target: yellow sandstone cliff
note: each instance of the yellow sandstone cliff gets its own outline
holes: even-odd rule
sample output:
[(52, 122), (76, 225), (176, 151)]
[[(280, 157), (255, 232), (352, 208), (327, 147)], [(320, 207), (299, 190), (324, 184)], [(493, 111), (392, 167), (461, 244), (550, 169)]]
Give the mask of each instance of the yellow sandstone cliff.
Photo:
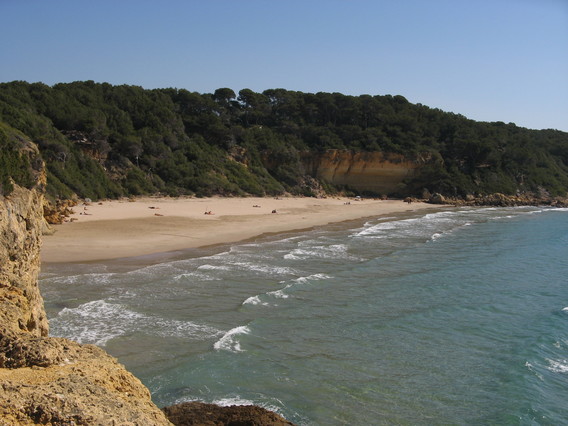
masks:
[[(0, 425), (17, 425), (36, 424), (61, 425), (170, 425), (162, 411), (152, 403), (148, 389), (112, 357), (101, 349), (91, 345), (81, 345), (68, 339), (48, 337), (48, 324), (38, 284), (40, 262), (39, 257), (42, 230), (45, 226), (43, 215), (43, 190), (45, 183), (43, 164), (39, 164), (36, 174), (36, 186), (30, 190), (14, 185), (14, 191), (6, 197), (0, 195)], [(30, 144), (27, 149), (38, 149)]]
[(405, 179), (412, 177), (429, 159), (425, 158), (410, 159), (397, 154), (385, 154), (381, 152), (355, 152), (347, 150), (329, 150), (318, 154), (310, 154), (304, 157), (303, 162), (308, 174), (334, 185), (347, 186), (358, 191), (367, 191), (379, 194), (388, 194), (396, 191)]

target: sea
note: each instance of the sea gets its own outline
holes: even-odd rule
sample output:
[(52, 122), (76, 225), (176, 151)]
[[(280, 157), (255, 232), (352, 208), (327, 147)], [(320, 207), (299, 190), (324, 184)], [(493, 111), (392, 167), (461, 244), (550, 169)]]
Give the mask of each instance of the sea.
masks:
[(529, 207), (507, 208), (474, 208), (466, 207), (414, 212), (393, 216), (381, 216), (315, 228), (307, 231), (265, 236), (235, 244), (99, 263), (43, 265), (40, 281), (52, 334), (100, 346), (116, 357), (149, 388), (158, 407), (195, 400), (224, 405), (255, 404), (277, 412), (298, 425), (553, 425), (568, 424), (568, 209)]

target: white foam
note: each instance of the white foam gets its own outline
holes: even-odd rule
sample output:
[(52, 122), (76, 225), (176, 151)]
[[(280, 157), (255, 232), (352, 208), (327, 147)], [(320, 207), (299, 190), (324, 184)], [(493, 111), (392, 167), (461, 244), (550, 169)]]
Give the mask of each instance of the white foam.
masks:
[(270, 274), (270, 275), (279, 274), (283, 275), (286, 274), (292, 274), (296, 272), (292, 269), (287, 267), (279, 267), (266, 265), (256, 264), (248, 262), (234, 262), (233, 265), (245, 270), (249, 271), (253, 271)]
[(562, 311), (567, 312), (568, 312), (568, 307), (564, 307), (562, 310)]
[(176, 266), (176, 262), (167, 262), (165, 263), (159, 263), (151, 265), (146, 266), (139, 269), (127, 272), (126, 276), (127, 275), (139, 276), (140, 275), (153, 277), (154, 276), (162, 276), (185, 272)]
[(363, 237), (368, 236), (374, 236), (379, 233), (386, 230), (391, 230), (396, 228), (398, 222), (381, 222), (381, 223), (371, 226), (355, 234), (355, 236)]
[[(215, 399), (210, 403), (217, 405), (225, 407), (232, 406), (247, 406), (252, 405), (259, 406), (267, 410), (283, 415), (282, 408), (286, 405), (280, 399), (274, 398), (267, 398), (260, 394), (255, 395), (260, 398), (256, 400), (252, 400), (244, 398), (238, 395), (230, 396), (222, 398)], [(271, 401), (271, 402), (264, 401), (267, 399)], [(305, 422), (300, 424), (306, 424)]]
[(300, 277), (295, 279), (294, 282), (303, 284), (307, 283), (311, 281), (318, 280), (330, 279), (332, 277), (322, 273), (316, 273), (318, 274), (314, 274), (304, 277)]
[(112, 339), (124, 335), (136, 332), (142, 332), (150, 335), (169, 336), (202, 340), (220, 335), (221, 331), (212, 327), (202, 325), (189, 321), (172, 320), (159, 317), (146, 315), (130, 310), (125, 305), (110, 303), (104, 300), (97, 300), (80, 305), (75, 308), (65, 308), (58, 313), (57, 317), (50, 319), (50, 324), (54, 335), (60, 337), (66, 337), (81, 343), (89, 343), (104, 346)]
[(291, 251), (291, 252), (284, 255), (283, 258), (289, 260), (300, 260), (310, 256), (314, 253), (311, 251), (300, 249), (295, 249)]
[(222, 331), (210, 326), (198, 324), (190, 321), (171, 320), (153, 317), (145, 317), (144, 326), (153, 326), (149, 333), (167, 337), (175, 337), (186, 338), (188, 337), (200, 339), (204, 339), (217, 336), (223, 333)]
[[(333, 278), (330, 276), (322, 273), (313, 274), (308, 276), (295, 278), (291, 283), (287, 284), (284, 288), (266, 293), (267, 295), (279, 298), (285, 299), (291, 297), (284, 291), (293, 287), (297, 285), (303, 285), (311, 282), (312, 281), (328, 279)], [(281, 282), (284, 283), (284, 281)]]
[(237, 397), (224, 398), (218, 399), (213, 401), (213, 405), (214, 404), (225, 407), (232, 406), (238, 406), (255, 405), (254, 401), (245, 399), (242, 398), (237, 396)]
[(289, 285), (284, 288), (279, 290), (268, 292), (267, 295), (273, 296), (277, 298), (281, 298), (285, 299), (286, 298), (290, 298), (288, 297), (290, 296), (283, 291), (290, 287), (290, 285)]
[(306, 246), (303, 248), (297, 248), (286, 254), (283, 257), (288, 260), (303, 260), (311, 258), (334, 259), (346, 259), (357, 260), (357, 258), (348, 254), (348, 247), (344, 244), (336, 244), (327, 246), (319, 245)]
[(50, 320), (50, 325), (55, 336), (62, 337), (68, 337), (80, 343), (90, 343), (103, 346), (111, 339), (126, 333), (128, 328), (129, 323), (136, 322), (142, 318), (141, 314), (131, 311), (120, 305), (108, 303), (103, 300), (97, 300), (80, 305), (76, 308), (65, 308), (59, 312), (58, 316)]
[(194, 272), (190, 272), (177, 275), (173, 277), (173, 280), (179, 282), (196, 280), (203, 281), (216, 281), (221, 280), (221, 278), (212, 276), (207, 274), (198, 272)]
[(262, 302), (259, 296), (257, 295), (258, 296), (253, 296), (246, 299), (242, 304), (243, 305), (248, 305), (246, 304), (253, 305), (257, 305), (268, 306), (269, 304), (265, 302)]
[(568, 373), (568, 361), (566, 360), (555, 360), (547, 359), (549, 366), (546, 368), (553, 372), (560, 373)]
[(227, 266), (223, 265), (219, 265), (203, 264), (205, 265), (201, 265), (196, 269), (203, 270), (230, 270), (231, 268)]
[(64, 276), (60, 276), (51, 278), (46, 278), (45, 281), (55, 282), (59, 284), (65, 284), (69, 285), (80, 284), (94, 284), (96, 285), (109, 283), (112, 278), (115, 274), (111, 273), (91, 273), (87, 274), (74, 275)]
[(246, 326), (240, 326), (232, 329), (225, 333), (214, 345), (214, 350), (223, 350), (233, 352), (244, 352), (241, 348), (240, 343), (237, 339), (237, 336), (244, 334), (250, 334), (250, 329)]

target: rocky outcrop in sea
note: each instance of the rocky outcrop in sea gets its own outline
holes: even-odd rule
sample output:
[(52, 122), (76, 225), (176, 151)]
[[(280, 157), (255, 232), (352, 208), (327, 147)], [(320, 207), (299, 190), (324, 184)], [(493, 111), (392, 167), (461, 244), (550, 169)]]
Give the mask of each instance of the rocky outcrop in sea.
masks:
[(504, 207), (533, 206), (568, 207), (568, 198), (561, 197), (539, 196), (531, 194), (509, 195), (498, 193), (477, 196), (469, 195), (464, 198), (454, 197), (446, 197), (438, 193), (428, 195), (426, 201), (433, 204), (442, 204), (460, 206), (485, 206)]

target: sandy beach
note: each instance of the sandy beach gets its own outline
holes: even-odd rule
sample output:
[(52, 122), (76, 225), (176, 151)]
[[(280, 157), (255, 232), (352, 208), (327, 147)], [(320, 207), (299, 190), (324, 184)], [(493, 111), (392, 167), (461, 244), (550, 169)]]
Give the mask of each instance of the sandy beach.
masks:
[(44, 237), (41, 255), (42, 262), (54, 263), (63, 262), (84, 262), (138, 256), (239, 241), (266, 234), (300, 230), (328, 224), (368, 217), (440, 207), (423, 203), (408, 204), (398, 200), (385, 200), (334, 198), (319, 199), (286, 197), (282, 198), (155, 198), (147, 197), (134, 200), (117, 200), (85, 205), (81, 203), (75, 207), (70, 222), (54, 226), (56, 233)]

